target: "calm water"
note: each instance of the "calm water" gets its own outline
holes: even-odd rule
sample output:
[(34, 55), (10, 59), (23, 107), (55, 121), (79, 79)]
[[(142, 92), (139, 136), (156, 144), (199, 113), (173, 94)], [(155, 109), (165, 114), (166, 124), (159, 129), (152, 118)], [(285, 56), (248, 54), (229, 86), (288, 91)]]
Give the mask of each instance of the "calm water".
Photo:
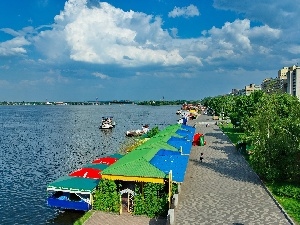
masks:
[[(48, 207), (46, 203), (47, 194), (46, 189), (47, 184), (62, 176), (66, 175), (85, 164), (89, 163), (94, 159), (104, 154), (117, 153), (128, 139), (125, 135), (126, 130), (133, 129), (140, 129), (143, 124), (149, 124), (151, 128), (158, 126), (161, 130), (168, 125), (176, 123), (178, 106), (163, 106), (157, 107), (129, 105), (102, 105), (98, 106), (0, 106), (0, 169), (1, 173), (0, 192), (0, 224), (31, 224), (72, 224), (83, 213), (70, 211), (62, 211)], [(117, 126), (112, 130), (98, 130), (102, 116), (113, 116)]]

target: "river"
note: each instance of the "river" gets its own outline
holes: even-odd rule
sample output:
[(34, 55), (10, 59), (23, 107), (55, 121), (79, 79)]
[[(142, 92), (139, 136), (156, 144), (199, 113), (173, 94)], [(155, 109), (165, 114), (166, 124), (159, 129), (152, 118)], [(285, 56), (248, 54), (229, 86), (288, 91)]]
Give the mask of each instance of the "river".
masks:
[[(177, 122), (178, 117), (175, 113), (181, 106), (142, 106), (126, 105), (68, 106), (0, 106), (0, 166), (1, 173), (0, 192), (0, 220), (2, 225), (10, 225), (15, 224), (30, 225), (45, 224), (66, 225), (73, 224), (75, 220), (82, 216), (82, 212), (60, 210), (48, 207), (46, 203), (47, 194), (46, 190), (47, 184), (79, 168), (83, 165), (102, 155), (120, 152), (119, 151), (129, 139), (125, 135), (126, 130), (139, 129), (145, 124), (150, 124), (150, 129), (156, 126), (160, 129)], [(117, 126), (111, 130), (99, 130), (99, 126), (102, 116), (113, 116)]]

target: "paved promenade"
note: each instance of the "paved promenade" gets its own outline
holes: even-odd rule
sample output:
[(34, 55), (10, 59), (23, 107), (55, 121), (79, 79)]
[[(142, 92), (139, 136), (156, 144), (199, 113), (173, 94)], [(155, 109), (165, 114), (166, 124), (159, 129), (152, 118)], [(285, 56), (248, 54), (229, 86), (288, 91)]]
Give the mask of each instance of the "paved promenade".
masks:
[[(248, 164), (218, 127), (208, 116), (203, 115), (192, 121), (188, 121), (190, 126), (196, 124), (196, 133), (204, 133), (207, 145), (203, 146), (193, 146), (185, 178), (179, 198), (179, 204), (175, 211), (175, 225), (189, 225), (193, 224), (198, 225), (205, 224), (210, 225), (214, 224), (227, 225), (279, 225), (292, 224), (289, 220), (276, 204), (266, 190), (258, 177), (251, 169)], [(203, 162), (199, 161), (201, 151), (205, 154)], [(207, 127), (204, 123), (212, 123)]]

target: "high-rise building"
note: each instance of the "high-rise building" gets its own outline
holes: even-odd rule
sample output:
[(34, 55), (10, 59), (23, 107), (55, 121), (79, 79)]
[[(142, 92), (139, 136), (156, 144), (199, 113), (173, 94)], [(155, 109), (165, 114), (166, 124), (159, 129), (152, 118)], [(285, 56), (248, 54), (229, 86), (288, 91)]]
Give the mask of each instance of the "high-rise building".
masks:
[(292, 94), (290, 95), (297, 96), (300, 100), (300, 67), (295, 65), (288, 68), (287, 77), (287, 93)]

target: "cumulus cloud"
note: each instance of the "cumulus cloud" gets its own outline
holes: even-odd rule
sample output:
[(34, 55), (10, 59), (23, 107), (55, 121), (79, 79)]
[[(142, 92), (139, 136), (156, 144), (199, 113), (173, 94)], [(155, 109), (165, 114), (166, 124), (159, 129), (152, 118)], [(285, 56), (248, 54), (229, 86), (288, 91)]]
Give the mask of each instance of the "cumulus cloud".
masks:
[(204, 66), (214, 66), (232, 68), (247, 67), (248, 69), (255, 68), (255, 64), (258, 60), (267, 62), (269, 60), (274, 59), (274, 57), (270, 57), (270, 53), (274, 54), (271, 43), (277, 42), (281, 36), (281, 30), (273, 29), (265, 25), (261, 26), (251, 27), (248, 19), (243, 20), (236, 20), (233, 22), (227, 22), (220, 28), (213, 27), (209, 30), (205, 31), (203, 37), (187, 40), (181, 40), (177, 39), (176, 45), (181, 46), (186, 52), (181, 51), (182, 55), (188, 54), (193, 55), (201, 60)]
[(37, 48), (50, 58), (55, 58), (62, 57), (68, 53), (71, 60), (97, 64), (114, 64), (126, 67), (132, 67), (150, 65), (152, 64), (164, 66), (169, 65), (177, 65), (185, 62), (179, 50), (167, 47), (172, 40), (168, 32), (162, 29), (162, 21), (160, 17), (155, 17), (142, 13), (131, 11), (126, 11), (116, 8), (105, 2), (100, 2), (97, 7), (88, 8), (86, 0), (69, 0), (65, 5), (64, 9), (60, 14), (55, 17), (55, 23), (52, 30), (42, 31), (35, 39)]
[(198, 8), (192, 4), (186, 7), (174, 7), (174, 9), (170, 12), (168, 13), (168, 17), (173, 17), (171, 18), (179, 17), (183, 17), (187, 18), (190, 17), (199, 16), (200, 14)]

